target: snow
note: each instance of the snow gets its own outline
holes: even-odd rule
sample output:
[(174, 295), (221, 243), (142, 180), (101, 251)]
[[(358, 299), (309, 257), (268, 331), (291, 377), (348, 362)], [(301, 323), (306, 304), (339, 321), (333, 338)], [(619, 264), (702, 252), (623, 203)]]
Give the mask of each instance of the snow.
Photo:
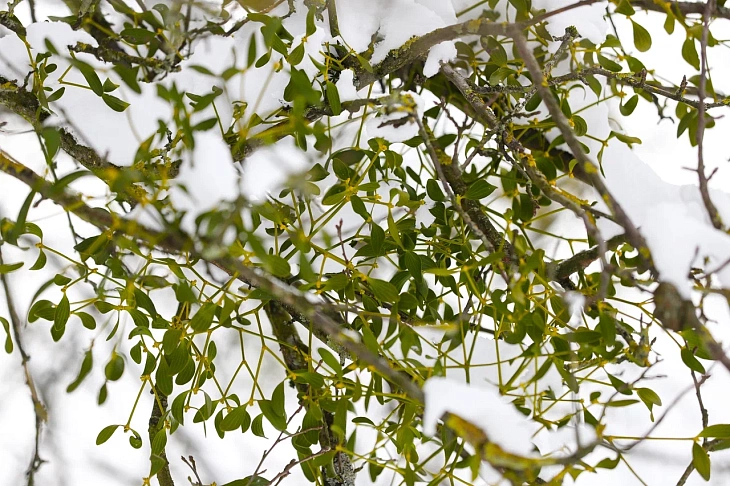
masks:
[(575, 327), (581, 327), (581, 318), (583, 309), (585, 302), (585, 296), (576, 292), (568, 292), (563, 296), (568, 306), (570, 314), (570, 318), (569, 325)]
[(438, 73), (441, 64), (452, 60), (457, 56), (457, 51), (453, 41), (446, 41), (435, 46), (430, 50), (424, 66), (423, 72), (426, 77), (432, 77)]
[(221, 207), (225, 202), (232, 202), (240, 193), (240, 176), (234, 166), (229, 148), (219, 136), (213, 135), (210, 131), (196, 134), (194, 151), (185, 160), (170, 192), (170, 198), (174, 207), (179, 211), (186, 211), (182, 223), (182, 229), (191, 234), (195, 233), (195, 218), (202, 214)]
[[(577, 26), (582, 37), (588, 39), (595, 44), (599, 44), (603, 42), (608, 32), (608, 23), (604, 18), (606, 10), (607, 2), (599, 2), (553, 16), (548, 23), (547, 29), (553, 36), (563, 36), (566, 28), (572, 26)], [(571, 0), (534, 0), (531, 6), (535, 9), (544, 9), (551, 11), (576, 3)]]
[(276, 195), (278, 190), (284, 188), (284, 183), (291, 178), (307, 170), (312, 165), (303, 152), (296, 147), (292, 138), (288, 137), (274, 144), (259, 149), (244, 161), (242, 184), (242, 194), (252, 201), (264, 201), (269, 194)]
[[(439, 0), (375, 0), (371, 2), (363, 2), (359, 0), (337, 0), (338, 21), (343, 38), (347, 45), (359, 52), (366, 51), (374, 35), (380, 40), (376, 42), (370, 62), (376, 64), (382, 61), (391, 50), (399, 48), (414, 36), (421, 36), (434, 30), (458, 22), (451, 2)], [(444, 59), (453, 51), (441, 49), (434, 59)], [(438, 64), (436, 60), (431, 62)]]
[(437, 423), (444, 413), (449, 412), (479, 427), (486, 433), (488, 440), (495, 443), (508, 452), (526, 457), (534, 456), (534, 447), (531, 440), (532, 433), (536, 425), (514, 408), (505, 397), (501, 396), (495, 387), (472, 385), (451, 379), (440, 377), (432, 377), (425, 382), (423, 389), (425, 396), (425, 409), (423, 417), (423, 433), (432, 437), (436, 432)]
[(354, 71), (347, 69), (341, 72), (338, 81), (335, 83), (341, 102), (356, 100), (361, 98), (367, 95), (367, 88), (364, 88), (359, 91), (355, 88), (354, 77)]
[[(714, 228), (702, 201), (697, 185), (676, 185), (664, 181), (632, 151), (624, 145), (612, 140), (605, 152), (603, 165), (609, 189), (645, 237), (661, 280), (675, 285), (682, 296), (689, 299), (692, 284), (688, 276), (691, 267), (699, 267), (711, 271), (720, 268), (730, 257), (730, 236)], [(724, 221), (730, 221), (730, 194), (717, 190), (711, 190), (711, 196)], [(730, 274), (727, 267), (722, 267), (717, 275), (724, 287), (730, 286)], [(607, 237), (620, 231), (614, 224), (601, 223), (601, 229)], [(710, 258), (706, 265), (705, 258)]]
[[(601, 165), (608, 189), (625, 211), (646, 240), (661, 280), (674, 284), (684, 298), (690, 298), (692, 283), (688, 276), (691, 266), (713, 270), (720, 268), (718, 276), (724, 286), (730, 285), (730, 274), (723, 264), (730, 259), (730, 236), (716, 229), (712, 225), (694, 177), (691, 184), (676, 185), (665, 181), (630, 148), (616, 138), (611, 138), (604, 148), (602, 141), (608, 138), (615, 124), (623, 118), (618, 112), (618, 103), (612, 99), (607, 102), (595, 104), (596, 96), (587, 89), (572, 89), (570, 97), (573, 113), (578, 112), (588, 125), (588, 135), (579, 138), (590, 150), (588, 156), (598, 165), (598, 152), (603, 150)], [(710, 192), (712, 199), (724, 221), (730, 221), (730, 194), (713, 188)], [(598, 219), (598, 227), (605, 239), (624, 232), (618, 225), (604, 219)], [(569, 70), (567, 63), (563, 62), (555, 68), (553, 75), (563, 74)], [(548, 138), (552, 140), (559, 134), (556, 128), (548, 133)], [(607, 210), (599, 195), (595, 194), (601, 208)], [(605, 79), (597, 78), (605, 89)], [(547, 113), (546, 108), (541, 104), (541, 113)], [(710, 260), (705, 264), (705, 257)]]

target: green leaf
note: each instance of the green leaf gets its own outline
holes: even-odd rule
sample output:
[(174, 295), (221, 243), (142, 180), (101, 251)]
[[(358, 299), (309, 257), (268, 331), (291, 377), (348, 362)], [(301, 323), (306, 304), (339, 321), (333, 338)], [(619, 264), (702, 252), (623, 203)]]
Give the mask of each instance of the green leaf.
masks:
[(125, 41), (135, 45), (145, 44), (151, 41), (156, 37), (156, 33), (140, 28), (126, 28), (121, 31), (120, 34)]
[(56, 309), (53, 326), (56, 330), (60, 330), (65, 328), (67, 322), (70, 315), (70, 304), (68, 299), (66, 295), (64, 294)]
[(167, 443), (167, 434), (164, 427), (157, 432), (152, 440), (151, 444), (151, 448), (152, 454), (159, 454), (164, 451), (165, 447)]
[(93, 358), (92, 351), (90, 348), (85, 354), (81, 367), (76, 379), (67, 387), (67, 393), (73, 392), (81, 383), (90, 372), (92, 368), (93, 364)]
[[(153, 477), (168, 463), (166, 459), (158, 455), (153, 453), (150, 457), (150, 468), (149, 477)], [(164, 429), (158, 432), (155, 438), (161, 434), (164, 434)], [(165, 438), (166, 441), (166, 435)]]
[(111, 425), (102, 429), (98, 435), (96, 441), (96, 445), (100, 445), (104, 443), (109, 440), (115, 431), (121, 425)]
[(64, 275), (60, 274), (56, 274), (53, 279), (53, 283), (58, 286), (63, 287), (72, 281), (72, 279)]
[(366, 70), (368, 72), (372, 74), (374, 72), (373, 68), (367, 59), (366, 59), (362, 56), (356, 53), (356, 57), (362, 68)]
[(711, 467), (710, 458), (707, 452), (703, 449), (701, 445), (695, 442), (692, 448), (692, 456), (693, 464), (698, 472), (702, 477), (705, 481), (709, 481), (711, 473)]
[(25, 264), (22, 262), (16, 262), (18, 263), (8, 264), (0, 264), (0, 274), (5, 274), (10, 273), (22, 267)]
[(332, 111), (332, 114), (335, 116), (339, 115), (342, 111), (341, 103), (338, 91), (335, 84), (330, 81), (326, 81), (326, 95), (328, 103)]
[(47, 258), (45, 253), (41, 250), (36, 261), (30, 269), (31, 270), (38, 270), (43, 268), (47, 262)]
[(6, 337), (4, 349), (8, 354), (12, 353), (13, 349), (13, 344), (11, 336), (10, 325), (9, 321), (1, 316), (0, 317), (0, 325), (1, 323), (6, 333)]
[(639, 400), (631, 399), (625, 399), (621, 400), (613, 400), (610, 402), (606, 404), (606, 406), (613, 407), (623, 407), (627, 406), (632, 405), (639, 402)]
[(505, 49), (497, 39), (491, 36), (480, 37), (480, 43), (482, 47), (489, 55), (489, 62), (501, 67), (506, 66), (508, 59)]
[(25, 229), (27, 216), (32, 202), (36, 193), (34, 190), (31, 190), (20, 209), (15, 224), (9, 232), (5, 235), (5, 239), (9, 244), (17, 245), (18, 238), (24, 233)]
[(305, 52), (304, 43), (302, 41), (299, 45), (292, 50), (287, 59), (289, 63), (293, 66), (297, 65), (303, 60)]
[(212, 323), (215, 313), (217, 307), (214, 303), (206, 302), (201, 307), (195, 315), (194, 315), (190, 321), (190, 327), (196, 332), (203, 332), (208, 330)]
[(573, 130), (577, 136), (583, 136), (588, 132), (588, 127), (586, 121), (581, 117), (577, 115), (573, 115), (571, 118), (573, 125)]
[(105, 374), (106, 378), (110, 381), (116, 381), (122, 376), (124, 369), (125, 365), (123, 357), (115, 352), (113, 352), (111, 357), (105, 368)]
[(253, 33), (250, 38), (248, 50), (247, 55), (247, 64), (246, 62), (247, 67), (251, 67), (256, 60), (257, 51), (256, 38), (257, 37), (255, 33)]
[(370, 244), (372, 247), (375, 255), (380, 255), (381, 251), (385, 238), (385, 233), (383, 229), (377, 224), (374, 221), (371, 225)]
[(194, 131), (206, 131), (211, 129), (216, 126), (218, 122), (217, 118), (213, 117), (202, 121), (193, 126), (192, 129)]
[(96, 322), (94, 318), (89, 314), (81, 311), (77, 311), (73, 313), (78, 317), (79, 317), (81, 321), (83, 326), (87, 329), (92, 330), (96, 328)]
[(287, 425), (286, 415), (280, 414), (278, 408), (274, 402), (270, 400), (259, 400), (258, 404), (260, 409), (267, 420), (276, 430), (281, 431), (285, 430)]
[(489, 196), (495, 189), (496, 191), (496, 186), (491, 185), (485, 179), (480, 179), (471, 184), (464, 195), (465, 199), (479, 200)]
[(392, 216), (392, 214), (389, 210), (387, 221), (389, 233), (391, 237), (399, 247), (403, 248), (403, 244), (400, 235), (399, 230)]
[(604, 68), (610, 71), (615, 72), (620, 72), (622, 69), (621, 65), (612, 60), (609, 59), (599, 54), (597, 56), (599, 64)]
[(49, 320), (49, 321), (54, 319), (56, 310), (54, 304), (47, 300), (39, 300), (32, 305), (28, 313), (28, 321), (32, 323), (39, 319)]
[(619, 108), (622, 115), (627, 116), (631, 115), (636, 107), (638, 102), (638, 95), (634, 94), (625, 104), (621, 104)]
[(263, 421), (264, 415), (260, 414), (254, 418), (251, 424), (251, 430), (255, 436), (265, 438), (265, 433), (263, 427)]
[(121, 112), (125, 111), (128, 107), (129, 103), (113, 96), (105, 93), (101, 95), (105, 103), (116, 112)]
[(635, 14), (635, 11), (628, 0), (621, 0), (616, 8), (615, 12), (622, 15), (631, 16)]
[(46, 101), (50, 103), (56, 101), (62, 97), (65, 92), (65, 87), (61, 87), (46, 98)]
[(383, 280), (372, 278), (368, 278), (368, 282), (376, 298), (382, 302), (393, 303), (399, 300), (399, 293), (395, 286), (389, 282)]
[(226, 415), (221, 422), (221, 428), (225, 431), (232, 431), (237, 429), (241, 426), (248, 415), (245, 405), (234, 408)]
[(416, 279), (420, 279), (422, 274), (422, 263), (420, 258), (415, 252), (411, 251), (407, 251), (404, 257), (405, 265), (411, 275)]
[(716, 424), (705, 427), (698, 437), (719, 438), (725, 439), (730, 437), (730, 424)]
[(663, 405), (661, 399), (657, 393), (652, 390), (648, 388), (636, 388), (635, 390), (640, 398), (647, 404), (651, 404), (659, 406)]
[(143, 443), (140, 435), (136, 432), (132, 430), (132, 434), (129, 438), (129, 442), (131, 446), (135, 449), (139, 449), (142, 447)]
[(649, 50), (652, 45), (652, 41), (651, 36), (647, 30), (642, 26), (632, 20), (634, 44), (640, 52), (645, 52)]
[(684, 42), (681, 49), (682, 57), (693, 67), (697, 70), (701, 69), (700, 68), (700, 60), (696, 48), (695, 43), (693, 38), (688, 37)]
[(53, 159), (56, 154), (57, 153), (61, 143), (61, 138), (59, 130), (53, 127), (46, 127), (42, 130), (41, 134), (43, 138), (48, 156), (49, 159)]
[(271, 403), (274, 408), (275, 412), (280, 416), (286, 417), (285, 403), (284, 382), (280, 382), (275, 389), (272, 395)]
[(438, 182), (434, 179), (429, 179), (426, 185), (426, 189), (428, 197), (437, 202), (442, 202), (446, 200), (446, 198), (442, 191), (440, 186)]
[(71, 62), (81, 73), (87, 82), (92, 91), (98, 96), (102, 96), (104, 93), (103, 86), (101, 81), (94, 69), (88, 64), (82, 61), (76, 60), (78, 59), (73, 59)]
[(681, 358), (685, 365), (692, 370), (701, 374), (705, 374), (706, 372), (704, 367), (695, 356), (687, 347), (681, 349)]
[(675, 17), (671, 12), (667, 12), (666, 15), (665, 21), (663, 26), (666, 32), (671, 35), (674, 31), (675, 23)]
[(342, 373), (342, 367), (339, 360), (328, 350), (324, 348), (319, 348), (318, 351), (322, 359), (333, 371), (339, 375), (343, 374)]
[(270, 480), (264, 478), (263, 476), (258, 475), (256, 476), (248, 476), (242, 479), (235, 480), (224, 484), (221, 486), (270, 486), (271, 482)]
[(306, 21), (306, 36), (312, 36), (316, 31), (315, 15), (317, 9), (313, 8), (309, 8), (308, 11)]
[(280, 256), (276, 255), (267, 255), (262, 259), (266, 270), (273, 275), (277, 277), (284, 278), (289, 276), (291, 272), (291, 268), (287, 260)]

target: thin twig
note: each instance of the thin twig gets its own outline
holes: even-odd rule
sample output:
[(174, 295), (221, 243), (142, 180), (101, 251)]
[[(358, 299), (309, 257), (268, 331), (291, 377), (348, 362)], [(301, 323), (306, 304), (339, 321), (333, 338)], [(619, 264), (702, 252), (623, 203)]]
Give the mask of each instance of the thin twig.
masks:
[[(10, 287), (5, 273), (0, 273), (0, 278), (6, 298), (15, 343), (19, 351), (21, 358), (21, 365), (23, 368), (26, 384), (29, 390), (33, 406), (35, 422), (34, 435), (34, 443), (33, 452), (30, 463), (26, 471), (27, 486), (33, 486), (35, 483), (35, 474), (45, 461), (40, 456), (40, 439), (43, 423), (47, 421), (47, 411), (37, 390), (28, 363), (30, 360), (30, 356), (25, 349), (21, 332), (21, 320), (11, 294)], [(4, 264), (1, 249), (0, 251), (0, 265)]]
[[(697, 169), (699, 180), (699, 187), (703, 202), (713, 225), (716, 229), (723, 230), (723, 223), (718, 210), (710, 197), (708, 185), (708, 179), (705, 174), (704, 153), (704, 137), (706, 125), (706, 121), (705, 104), (701, 102), (698, 111), (698, 121), (696, 135), (698, 150), (698, 162)], [(707, 0), (703, 15), (703, 27), (700, 46), (701, 48), (701, 63), (700, 78), (698, 88), (700, 101), (704, 100), (706, 88), (707, 70), (707, 47), (709, 35), (709, 25), (711, 12), (714, 10), (715, 0)]]

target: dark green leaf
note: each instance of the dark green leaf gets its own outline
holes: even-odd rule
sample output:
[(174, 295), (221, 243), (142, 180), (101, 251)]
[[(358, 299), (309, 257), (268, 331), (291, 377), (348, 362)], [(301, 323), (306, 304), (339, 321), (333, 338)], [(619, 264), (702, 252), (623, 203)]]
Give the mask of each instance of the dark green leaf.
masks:
[(121, 425), (111, 425), (102, 429), (98, 435), (96, 441), (96, 445), (100, 445), (106, 442), (112, 436), (115, 431)]
[(205, 302), (190, 321), (190, 327), (196, 332), (203, 332), (208, 330), (212, 323), (217, 307), (213, 302)]
[(101, 95), (105, 103), (116, 112), (122, 112), (126, 110), (129, 105), (129, 103), (113, 96), (105, 93)]
[(471, 184), (464, 195), (465, 198), (473, 200), (478, 200), (486, 197), (490, 195), (496, 188), (496, 186), (490, 185), (486, 180), (480, 179)]
[(619, 108), (622, 115), (627, 116), (631, 115), (636, 107), (638, 102), (638, 95), (634, 94), (625, 104), (621, 104)]
[(330, 81), (326, 81), (326, 95), (328, 103), (332, 111), (333, 115), (337, 116), (341, 113), (342, 109), (339, 94), (335, 84)]
[(599, 54), (598, 54), (597, 58), (600, 65), (604, 68), (610, 71), (615, 72), (620, 72), (622, 69), (621, 65), (612, 60), (609, 59)]
[(376, 298), (382, 302), (391, 303), (398, 301), (399, 297), (398, 291), (394, 285), (386, 281), (373, 278), (369, 278), (368, 282)]

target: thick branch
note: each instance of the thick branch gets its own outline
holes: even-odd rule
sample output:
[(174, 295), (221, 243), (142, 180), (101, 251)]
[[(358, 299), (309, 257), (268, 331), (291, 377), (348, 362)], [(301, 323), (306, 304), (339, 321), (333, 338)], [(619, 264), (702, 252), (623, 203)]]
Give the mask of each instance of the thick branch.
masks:
[(452, 40), (467, 35), (506, 35), (506, 26), (511, 24), (496, 23), (484, 18), (479, 18), (462, 23), (440, 28), (422, 36), (413, 38), (401, 47), (390, 52), (384, 61), (372, 67), (372, 71), (365, 70), (358, 65), (354, 66), (356, 73), (356, 87), (360, 89), (405, 66), (425, 56), (432, 47), (443, 42)]
[[(148, 432), (149, 439), (151, 444), (153, 443), (157, 433), (165, 428), (164, 422), (163, 418), (167, 410), (168, 404), (167, 396), (162, 393), (158, 388), (154, 387), (151, 392), (154, 394), (153, 405), (149, 421)], [(160, 486), (174, 486), (174, 482), (170, 470), (165, 449), (163, 448), (158, 454), (165, 462), (164, 466), (156, 473)]]
[[(547, 275), (550, 280), (560, 281), (575, 273), (583, 270), (599, 258), (599, 247), (595, 246), (577, 253), (571, 257), (558, 263), (548, 265), (547, 270)], [(608, 239), (606, 243), (609, 250), (614, 250), (626, 241), (625, 235), (621, 234)]]
[(95, 47), (89, 44), (79, 42), (76, 44), (67, 46), (70, 52), (91, 54), (99, 60), (116, 65), (120, 65), (131, 68), (136, 65), (142, 66), (159, 73), (175, 72), (180, 71), (180, 65), (172, 65), (167, 61), (154, 58), (137, 56), (128, 54), (122, 51), (105, 47)]
[[(290, 371), (308, 370), (308, 362), (307, 358), (311, 359), (310, 349), (301, 339), (294, 324), (286, 310), (277, 301), (269, 301), (264, 307), (285, 362)], [(338, 451), (333, 462), (333, 470), (323, 467), (323, 474), (325, 478), (325, 484), (332, 486), (349, 486), (353, 483), (355, 472), (350, 458), (344, 451)], [(320, 432), (320, 443), (324, 451), (335, 449), (340, 440), (331, 428), (334, 418), (332, 413), (323, 409), (323, 426)], [(295, 385), (301, 396), (312, 396), (313, 392), (307, 384), (294, 382)], [(299, 401), (302, 406), (307, 407), (307, 402)]]
[[(29, 123), (37, 133), (44, 129), (44, 122), (50, 118), (51, 114), (42, 109), (36, 96), (15, 82), (0, 76), (0, 104), (21, 117)], [(85, 168), (91, 171), (107, 184), (111, 184), (116, 174), (121, 168), (100, 156), (95, 150), (80, 143), (67, 129), (59, 127), (58, 132), (60, 136), (60, 148)], [(130, 194), (121, 195), (122, 199), (132, 204), (136, 203), (137, 199), (130, 190)]]

